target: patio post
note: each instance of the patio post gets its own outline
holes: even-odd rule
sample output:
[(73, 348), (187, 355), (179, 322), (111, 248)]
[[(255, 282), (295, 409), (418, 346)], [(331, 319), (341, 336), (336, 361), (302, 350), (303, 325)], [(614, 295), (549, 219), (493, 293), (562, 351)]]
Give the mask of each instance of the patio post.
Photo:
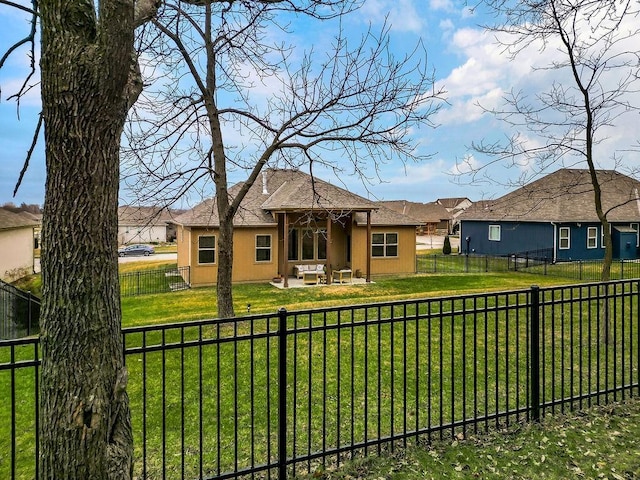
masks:
[(332, 238), (332, 225), (331, 216), (330, 212), (327, 212), (327, 225), (326, 223), (327, 244), (325, 264), (326, 278), (325, 282), (328, 286), (332, 283), (331, 260)]
[(367, 262), (366, 260), (367, 267), (366, 282), (369, 283), (371, 282), (371, 233), (372, 235), (371, 228), (371, 210), (367, 210)]
[(283, 266), (283, 271), (279, 273), (283, 274), (283, 287), (288, 289), (288, 215), (286, 211), (283, 214), (283, 260), (281, 263)]

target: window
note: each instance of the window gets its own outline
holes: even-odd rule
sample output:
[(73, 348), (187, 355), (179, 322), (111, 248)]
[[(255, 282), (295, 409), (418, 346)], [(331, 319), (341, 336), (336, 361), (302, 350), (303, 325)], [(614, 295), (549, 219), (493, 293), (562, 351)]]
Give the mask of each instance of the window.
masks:
[(398, 257), (398, 233), (374, 233), (372, 236), (372, 257)]
[(587, 232), (587, 248), (590, 249), (597, 248), (597, 244), (598, 228), (596, 227), (588, 227)]
[[(327, 257), (327, 242), (326, 231), (323, 229), (316, 231), (308, 229), (294, 229), (290, 231), (289, 237), (288, 260), (298, 260), (299, 258), (303, 260), (325, 260)], [(299, 243), (298, 238), (302, 238)]]
[(288, 250), (288, 260), (290, 261), (294, 260), (298, 260), (299, 257), (298, 252), (299, 247), (298, 242), (298, 229), (293, 229), (289, 231)]
[[(604, 227), (600, 226), (601, 232), (601, 248), (606, 248), (605, 237)], [(609, 224), (609, 231), (611, 234), (611, 224)]]
[(314, 240), (314, 235), (312, 229), (305, 229), (302, 233), (302, 260), (314, 260), (314, 253), (315, 249)]
[(489, 225), (489, 238), (488, 236), (489, 241), (500, 241), (501, 239), (501, 226), (499, 225)]
[(271, 235), (256, 235), (256, 262), (271, 262)]
[(216, 236), (200, 236), (198, 239), (198, 264), (211, 264), (215, 263)]
[(559, 249), (569, 249), (570, 247), (570, 228), (568, 227), (560, 227), (559, 232)]
[(327, 235), (325, 230), (321, 230), (316, 233), (316, 259), (321, 260), (326, 260), (327, 254)]

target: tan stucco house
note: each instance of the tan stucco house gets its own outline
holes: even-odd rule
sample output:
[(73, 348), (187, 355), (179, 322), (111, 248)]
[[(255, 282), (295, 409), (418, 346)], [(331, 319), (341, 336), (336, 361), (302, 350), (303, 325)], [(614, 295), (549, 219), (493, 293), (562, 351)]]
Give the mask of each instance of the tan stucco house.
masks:
[(0, 279), (4, 281), (10, 282), (34, 272), (34, 230), (40, 226), (39, 222), (26, 216), (18, 214), (2, 208), (0, 208)]
[[(249, 190), (234, 220), (234, 247), (233, 282), (271, 281), (274, 277), (282, 276), (286, 287), (297, 265), (324, 265), (327, 271), (346, 268), (368, 280), (374, 275), (414, 273), (416, 249), (415, 230), (420, 222), (410, 217), (396, 213), (376, 203), (297, 170), (267, 169)], [(217, 240), (219, 221), (217, 212), (216, 199), (212, 198), (203, 202), (175, 219), (177, 227), (178, 267), (190, 266), (190, 282), (192, 286), (214, 285), (217, 279)], [(229, 190), (231, 196), (243, 185), (238, 183)]]
[(118, 208), (118, 240), (121, 245), (136, 243), (161, 243), (169, 241), (173, 241), (175, 235), (172, 224), (174, 217), (173, 213), (167, 209), (157, 207), (125, 205)]

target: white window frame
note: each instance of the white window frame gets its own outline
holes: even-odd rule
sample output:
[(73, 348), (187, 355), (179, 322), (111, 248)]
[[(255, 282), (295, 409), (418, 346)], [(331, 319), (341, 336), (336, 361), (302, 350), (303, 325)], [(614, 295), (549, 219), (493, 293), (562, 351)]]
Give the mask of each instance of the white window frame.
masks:
[[(598, 237), (598, 228), (594, 226), (590, 226), (588, 227), (587, 228), (587, 249), (594, 249), (598, 247), (597, 243)], [(592, 245), (589, 243), (593, 243)]]
[[(272, 234), (255, 234), (255, 263), (271, 263), (273, 258), (272, 253)], [(258, 259), (258, 251), (268, 251), (268, 259), (264, 260), (265, 259)], [(261, 237), (268, 238), (268, 246), (260, 246), (257, 239)]]
[[(488, 240), (491, 241), (501, 241), (501, 225), (489, 225), (488, 234)], [(495, 232), (497, 232), (497, 235), (495, 235)]]
[[(571, 248), (571, 231), (570, 227), (560, 227), (558, 235), (558, 250), (567, 250)], [(566, 246), (563, 246), (563, 241), (566, 241)], [(563, 236), (563, 232), (566, 232), (566, 236)]]
[[(601, 248), (603, 248), (603, 250), (606, 246), (605, 243), (604, 232), (604, 228), (602, 225), (600, 229), (601, 231)], [(609, 232), (611, 233), (612, 229), (611, 231), (612, 226), (613, 225), (609, 224)]]
[[(399, 236), (398, 232), (376, 232), (372, 233), (371, 242), (371, 256), (374, 258), (399, 258)], [(377, 236), (382, 236), (382, 243), (374, 243), (374, 238)], [(395, 248), (395, 255), (390, 255), (388, 250), (393, 250), (391, 249)], [(381, 254), (375, 254), (376, 250), (381, 248)], [(395, 236), (395, 242), (390, 239), (391, 236)]]
[[(216, 235), (198, 235), (198, 265), (212, 265), (216, 264), (217, 239)], [(200, 253), (203, 252), (207, 252), (209, 251), (213, 251), (213, 262), (201, 262)], [(214, 247), (201, 247), (200, 242), (202, 238), (214, 238)]]

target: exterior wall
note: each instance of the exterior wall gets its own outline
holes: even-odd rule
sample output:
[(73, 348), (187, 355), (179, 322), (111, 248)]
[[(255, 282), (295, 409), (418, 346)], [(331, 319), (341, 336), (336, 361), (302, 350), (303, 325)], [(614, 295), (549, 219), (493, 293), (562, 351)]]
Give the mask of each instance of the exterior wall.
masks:
[[(461, 224), (460, 237), (460, 253), (466, 253), (467, 245), (466, 238), (470, 236), (469, 247), (469, 253), (488, 255), (507, 255), (522, 252), (540, 250), (548, 248), (552, 248), (554, 240), (553, 226), (549, 223), (543, 224), (539, 223), (480, 221), (473, 221), (463, 220)], [(500, 241), (489, 240), (489, 225), (500, 225)]]
[[(269, 281), (278, 274), (278, 243), (277, 228), (236, 228), (234, 230), (234, 253), (232, 282)], [(215, 285), (217, 281), (218, 262), (218, 229), (195, 228), (187, 229), (179, 226), (177, 231), (178, 261), (178, 266), (190, 265), (190, 280), (192, 286), (208, 286)], [(216, 236), (216, 243), (215, 264), (198, 264), (198, 252), (199, 236)], [(271, 235), (271, 261), (257, 262), (255, 254), (256, 250), (256, 235)]]
[(167, 241), (167, 226), (163, 224), (161, 225), (119, 225), (118, 230), (118, 240), (120, 244), (140, 243), (163, 242)]
[(34, 253), (34, 235), (32, 227), (26, 227), (0, 231), (0, 279), (8, 282), (13, 281), (26, 275), (33, 273)]
[[(469, 243), (470, 253), (490, 255), (505, 255), (545, 249), (555, 249), (555, 260), (563, 261), (580, 260), (598, 260), (603, 259), (605, 250), (602, 244), (601, 225), (597, 223), (534, 223), (471, 221), (464, 220), (461, 225), (461, 254), (466, 252), (466, 236), (471, 238)], [(614, 228), (612, 232), (612, 240), (614, 244), (614, 258), (638, 258), (637, 237), (633, 233), (621, 234)], [(490, 241), (489, 239), (489, 225), (501, 225), (501, 241)], [(560, 229), (569, 228), (569, 248), (560, 248)], [(589, 248), (587, 244), (589, 227), (595, 227), (597, 231), (595, 248)], [(631, 224), (625, 223), (618, 226), (628, 228)], [(631, 244), (629, 248), (625, 247), (627, 242)]]
[[(415, 273), (416, 259), (416, 243), (415, 226), (386, 226), (382, 227), (374, 226), (371, 228), (372, 233), (398, 233), (398, 256), (381, 258), (377, 257), (371, 257), (371, 275), (404, 274)], [(357, 270), (360, 270), (362, 277), (366, 277), (367, 247), (367, 231), (366, 226), (353, 227), (352, 240), (352, 257), (351, 268), (355, 274)]]

